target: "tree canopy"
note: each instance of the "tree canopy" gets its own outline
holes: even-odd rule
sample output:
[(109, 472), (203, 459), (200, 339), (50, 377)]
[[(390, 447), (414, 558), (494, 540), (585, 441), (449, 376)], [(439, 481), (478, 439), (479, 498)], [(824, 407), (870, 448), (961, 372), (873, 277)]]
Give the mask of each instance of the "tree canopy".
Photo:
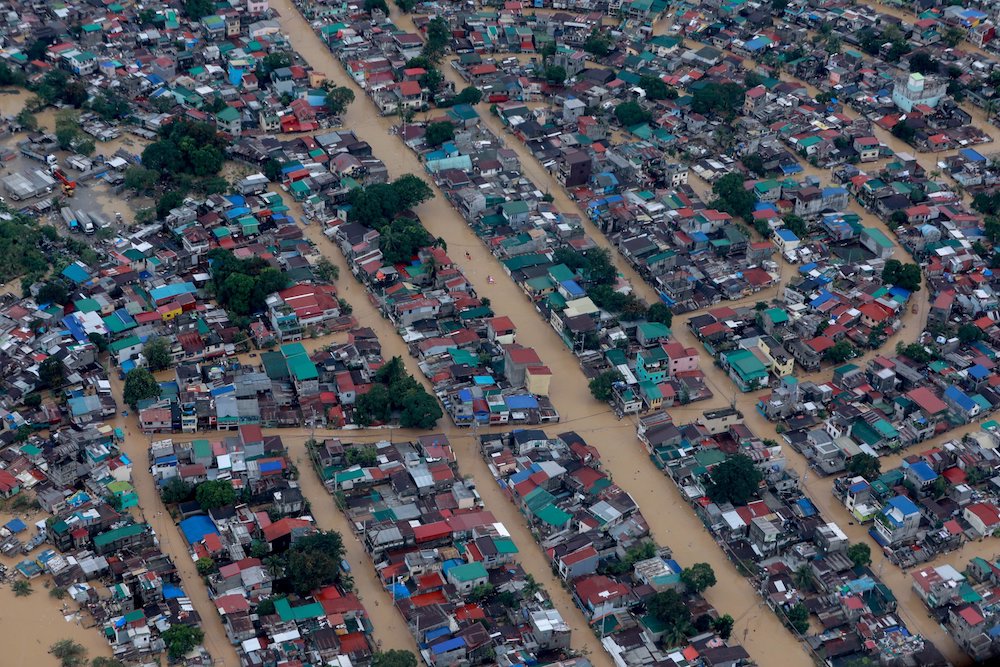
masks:
[(455, 127), (453, 123), (446, 121), (442, 121), (429, 124), (426, 128), (424, 138), (428, 146), (437, 147), (445, 142), (453, 139)]
[(321, 531), (297, 540), (285, 555), (285, 573), (294, 591), (301, 595), (306, 595), (318, 588), (339, 582), (345, 577), (340, 568), (340, 562), (345, 553), (341, 535), (333, 531)]
[(750, 219), (756, 199), (753, 193), (745, 188), (743, 176), (734, 172), (725, 175), (714, 183), (712, 189), (717, 198), (710, 203), (712, 207), (736, 217), (746, 220)]
[(638, 102), (633, 101), (629, 101), (618, 104), (615, 108), (615, 115), (621, 125), (627, 128), (642, 124), (649, 121), (652, 117), (651, 113), (641, 106)]
[(709, 563), (696, 563), (688, 568), (684, 568), (681, 573), (681, 580), (688, 589), (700, 594), (700, 593), (716, 584), (716, 576), (713, 569)]
[(372, 658), (371, 667), (417, 667), (417, 658), (413, 653), (403, 650), (392, 649), (388, 651), (375, 653)]
[(737, 506), (744, 505), (756, 495), (760, 483), (763, 477), (761, 473), (750, 458), (743, 454), (734, 454), (710, 470), (710, 481), (707, 487), (708, 496), (715, 502), (728, 502)]
[(164, 126), (157, 141), (147, 146), (142, 153), (142, 163), (144, 167), (157, 171), (164, 180), (177, 180), (178, 175), (201, 177), (213, 176), (220, 171), (224, 163), (226, 142), (217, 132), (214, 126), (208, 123), (177, 120)]
[(230, 251), (216, 247), (208, 255), (210, 262), (216, 298), (221, 305), (236, 315), (245, 316), (263, 310), (268, 296), (287, 287), (289, 283), (288, 276), (258, 257), (239, 259)]
[(155, 398), (159, 396), (161, 389), (154, 376), (146, 368), (135, 368), (126, 375), (123, 393), (123, 398), (126, 403), (133, 408), (141, 401), (150, 398)]
[(356, 397), (354, 419), (360, 424), (366, 426), (376, 422), (388, 422), (395, 411), (400, 414), (400, 424), (407, 428), (431, 429), (444, 414), (434, 396), (427, 393), (423, 386), (407, 373), (401, 357), (395, 356), (375, 374), (373, 383), (368, 392)]
[(422, 51), (422, 55), (432, 62), (438, 62), (444, 55), (447, 49), (451, 39), (451, 31), (447, 21), (442, 17), (438, 16), (428, 21), (426, 39)]
[(200, 644), (204, 638), (204, 633), (200, 628), (181, 624), (175, 624), (160, 635), (167, 646), (169, 657), (174, 660), (178, 660), (182, 658)]
[(911, 292), (916, 292), (920, 290), (922, 274), (919, 265), (911, 263), (904, 264), (898, 260), (894, 259), (888, 259), (883, 267), (882, 276), (883, 282), (895, 285)]
[(611, 369), (602, 373), (589, 381), (589, 388), (591, 393), (595, 399), (604, 402), (610, 401), (613, 395), (613, 388), (615, 383), (622, 380), (620, 373), (616, 370)]
[[(334, 115), (340, 115), (344, 113), (348, 107), (355, 99), (355, 94), (350, 88), (341, 86), (339, 87), (334, 87), (328, 90), (325, 97), (325, 105), (328, 112)], [(379, 0), (384, 4), (384, 0)]]
[(143, 353), (146, 358), (148, 367), (154, 372), (170, 368), (173, 362), (170, 349), (171, 347), (168, 340), (161, 337), (150, 339), (143, 348)]
[(881, 464), (878, 457), (865, 453), (861, 453), (852, 457), (847, 463), (846, 470), (850, 474), (863, 477), (870, 482), (877, 479), (880, 474), (881, 468)]
[(583, 46), (584, 51), (596, 56), (601, 57), (607, 56), (614, 49), (614, 41), (611, 36), (595, 27), (586, 39)]
[(859, 542), (850, 546), (848, 549), (847, 554), (856, 567), (862, 567), (871, 564), (871, 549), (869, 545), (863, 542)]
[(735, 115), (742, 106), (746, 90), (741, 85), (732, 82), (722, 83), (710, 82), (694, 90), (692, 98), (692, 110), (698, 113), (709, 115), (713, 113), (718, 113), (727, 117)]
[(237, 495), (230, 481), (226, 480), (211, 480), (202, 482), (195, 487), (195, 499), (204, 510), (208, 510), (231, 505), (235, 502)]

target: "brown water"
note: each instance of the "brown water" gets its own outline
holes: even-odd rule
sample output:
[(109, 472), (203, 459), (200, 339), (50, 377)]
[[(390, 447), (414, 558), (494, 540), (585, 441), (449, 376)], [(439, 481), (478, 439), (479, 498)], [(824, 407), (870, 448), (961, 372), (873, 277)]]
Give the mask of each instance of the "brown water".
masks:
[[(561, 427), (576, 430), (600, 449), (609, 473), (640, 502), (656, 540), (671, 547), (681, 562), (710, 562), (720, 582), (706, 597), (722, 611), (738, 619), (735, 634), (759, 664), (809, 664), (803, 649), (770, 613), (754, 613), (760, 601), (748, 583), (737, 573), (672, 487), (642, 452), (635, 438), (633, 423), (617, 420), (607, 405), (594, 401), (576, 360), (551, 329), (539, 321), (537, 312), (515, 284), (504, 276), (498, 263), (439, 193), (435, 199), (421, 206), (418, 212), (431, 234), (443, 236), (454, 259), (459, 259), (467, 250), (473, 258), (463, 262), (463, 269), (481, 296), (489, 297), (496, 311), (510, 316), (518, 327), (518, 342), (534, 347), (554, 373), (551, 388), (552, 399), (563, 418)], [(418, 160), (398, 139), (388, 133), (393, 120), (380, 117), (362, 91), (347, 79), (340, 65), (287, 0), (277, 0), (271, 4), (280, 13), (283, 30), (308, 63), (341, 85), (352, 85), (358, 99), (349, 108), (343, 123), (372, 145), (374, 154), (387, 164), (392, 175), (423, 172)], [(573, 647), (586, 650), (597, 665), (611, 664), (593, 634), (583, 627), (583, 618), (562, 595), (539, 548), (533, 547), (520, 518), (496, 489), (469, 438), (455, 436), (453, 427), (445, 427), (457, 448), (462, 469), (474, 472), (488, 506), (509, 526), (519, 544), (521, 565), (546, 587), (573, 628)], [(405, 349), (392, 329), (382, 324), (377, 330), (387, 357)], [(648, 298), (654, 297), (652, 290), (615, 258), (639, 291)], [(342, 260), (325, 239), (316, 240), (341, 265)], [(360, 299), (347, 294), (362, 325)], [(419, 375), (414, 363), (403, 353), (412, 374)], [(306, 229), (311, 237), (321, 236), (313, 224)], [(558, 200), (563, 210), (573, 210), (566, 199)], [(526, 171), (532, 169), (533, 159), (522, 161)], [(489, 275), (498, 277), (493, 285), (486, 280)], [(560, 197), (560, 189), (551, 188), (552, 195)], [(602, 245), (607, 243), (602, 237), (594, 236)]]
[[(49, 596), (49, 588), (53, 585), (51, 576), (45, 575), (31, 580), (33, 594), (23, 597), (15, 596), (9, 584), (0, 585), (0, 628), (7, 638), (23, 638), (23, 641), (10, 641), (2, 663), (12, 665), (53, 665), (57, 662), (48, 652), (51, 645), (63, 639), (71, 639), (87, 648), (89, 658), (112, 655), (111, 650), (98, 628), (90, 627), (94, 621), (88, 614), (75, 614), (79, 606), (68, 595), (61, 601)], [(34, 522), (46, 518), (47, 514), (41, 512), (23, 513), (0, 512), (0, 525), (15, 517), (20, 518), (29, 526), (29, 530), (21, 535), (34, 536)], [(13, 573), (13, 567), (26, 556), (9, 557), (0, 556), (0, 561)], [(33, 552), (35, 556), (50, 545), (44, 545)], [(11, 582), (22, 578), (18, 574)]]

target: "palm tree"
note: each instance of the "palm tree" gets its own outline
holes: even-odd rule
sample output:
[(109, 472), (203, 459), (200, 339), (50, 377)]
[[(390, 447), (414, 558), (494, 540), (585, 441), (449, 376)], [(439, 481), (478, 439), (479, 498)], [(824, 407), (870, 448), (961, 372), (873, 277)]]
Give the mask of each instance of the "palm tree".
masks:
[(262, 562), (269, 574), (275, 579), (280, 578), (284, 571), (284, 560), (281, 556), (275, 555), (266, 557)]
[(811, 568), (807, 565), (802, 565), (793, 573), (793, 581), (798, 589), (811, 589), (813, 585), (813, 574)]

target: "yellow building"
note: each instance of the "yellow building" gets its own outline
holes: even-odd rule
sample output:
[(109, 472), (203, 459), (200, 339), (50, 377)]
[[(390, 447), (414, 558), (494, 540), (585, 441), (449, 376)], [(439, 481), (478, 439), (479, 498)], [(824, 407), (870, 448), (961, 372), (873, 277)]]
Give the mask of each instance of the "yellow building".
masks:
[(525, 375), (525, 382), (526, 388), (531, 394), (541, 396), (548, 396), (552, 372), (547, 366), (534, 366), (526, 368)]

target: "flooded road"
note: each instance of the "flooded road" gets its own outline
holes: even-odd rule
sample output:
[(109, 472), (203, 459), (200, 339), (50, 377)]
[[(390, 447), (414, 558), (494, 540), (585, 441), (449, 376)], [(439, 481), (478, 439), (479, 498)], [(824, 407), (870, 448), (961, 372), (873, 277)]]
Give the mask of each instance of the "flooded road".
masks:
[[(806, 665), (810, 662), (801, 645), (783, 628), (773, 613), (758, 610), (759, 599), (748, 582), (738, 574), (673, 488), (645, 455), (634, 435), (634, 423), (618, 420), (607, 405), (593, 400), (576, 359), (547, 324), (541, 323), (533, 306), (512, 281), (505, 277), (497, 261), (435, 188), (437, 197), (417, 210), (431, 234), (442, 237), (480, 296), (489, 297), (495, 311), (510, 316), (518, 328), (518, 342), (534, 347), (553, 372), (551, 396), (564, 421), (555, 428), (575, 430), (600, 449), (605, 466), (617, 483), (634, 496), (650, 524), (653, 538), (673, 550), (680, 563), (708, 562), (714, 567), (719, 583), (705, 595), (712, 604), (737, 619), (734, 635), (761, 665)], [(405, 173), (423, 174), (419, 160), (395, 137), (387, 133), (394, 120), (380, 117), (361, 89), (348, 79), (339, 63), (316, 36), (288, 0), (276, 0), (270, 5), (279, 12), (282, 27), (297, 50), (313, 68), (324, 73), (339, 85), (350, 85), (358, 97), (345, 114), (344, 123), (372, 146), (373, 153), (386, 163), (393, 178)], [(583, 614), (560, 602), (561, 587), (552, 580), (550, 569), (539, 548), (531, 546), (521, 518), (497, 490), (469, 437), (454, 435), (455, 429), (441, 421), (459, 453), (462, 470), (473, 472), (489, 506), (508, 526), (518, 541), (522, 566), (547, 588), (574, 629), (572, 646), (588, 648), (590, 659), (599, 665), (611, 664), (593, 634), (583, 627)], [(387, 358), (403, 347), (401, 341), (386, 323), (377, 330)], [(652, 290), (616, 256), (616, 262), (644, 298), (653, 299)], [(326, 239), (316, 241), (321, 249), (343, 269), (342, 258)], [(359, 298), (348, 292), (360, 324), (366, 325)], [(415, 364), (402, 350), (409, 370), (419, 377)], [(322, 236), (314, 224), (305, 228), (311, 238)], [(727, 380), (712, 391), (732, 393)], [(689, 414), (692, 418), (710, 406), (706, 405)], [(488, 284), (487, 275), (498, 275), (494, 284)], [(604, 237), (595, 235), (595, 241), (607, 246)], [(472, 255), (471, 260), (460, 259), (466, 250)], [(524, 160), (524, 169), (529, 169), (533, 160)]]
[[(201, 618), (201, 627), (205, 634), (204, 645), (218, 665), (236, 666), (240, 664), (235, 650), (227, 638), (219, 615), (208, 595), (205, 585), (197, 572), (182, 534), (167, 512), (162, 502), (149, 469), (148, 450), (150, 439), (140, 432), (137, 416), (131, 410), (128, 417), (122, 417), (120, 413), (108, 423), (113, 427), (121, 428), (126, 436), (121, 448), (133, 462), (132, 473), (132, 483), (139, 497), (139, 505), (132, 510), (137, 519), (149, 522), (159, 537), (160, 549), (171, 557), (182, 579), (182, 586)], [(110, 373), (109, 377), (115, 397), (121, 407), (126, 407), (122, 398), (123, 382), (118, 379), (117, 373)]]
[[(75, 615), (79, 605), (68, 596), (61, 600), (52, 597), (49, 592), (53, 584), (52, 576), (45, 575), (29, 580), (34, 592), (26, 597), (16, 597), (9, 584), (0, 585), (0, 627), (8, 639), (2, 663), (6, 665), (54, 665), (57, 661), (48, 653), (51, 645), (63, 639), (75, 641), (86, 648), (88, 659), (113, 656), (111, 649), (98, 628), (88, 626), (94, 621), (87, 613)], [(28, 531), (21, 534), (23, 542), (35, 534), (34, 522), (48, 518), (48, 513), (39, 511), (25, 512), (0, 511), (0, 524), (4, 524), (16, 516), (28, 524)], [(28, 556), (0, 557), (0, 561), (11, 571), (16, 564)], [(44, 544), (31, 554), (35, 556), (52, 545)], [(70, 617), (68, 621), (64, 615), (63, 606)], [(18, 574), (12, 582), (23, 578)], [(100, 584), (93, 584), (102, 593)]]

